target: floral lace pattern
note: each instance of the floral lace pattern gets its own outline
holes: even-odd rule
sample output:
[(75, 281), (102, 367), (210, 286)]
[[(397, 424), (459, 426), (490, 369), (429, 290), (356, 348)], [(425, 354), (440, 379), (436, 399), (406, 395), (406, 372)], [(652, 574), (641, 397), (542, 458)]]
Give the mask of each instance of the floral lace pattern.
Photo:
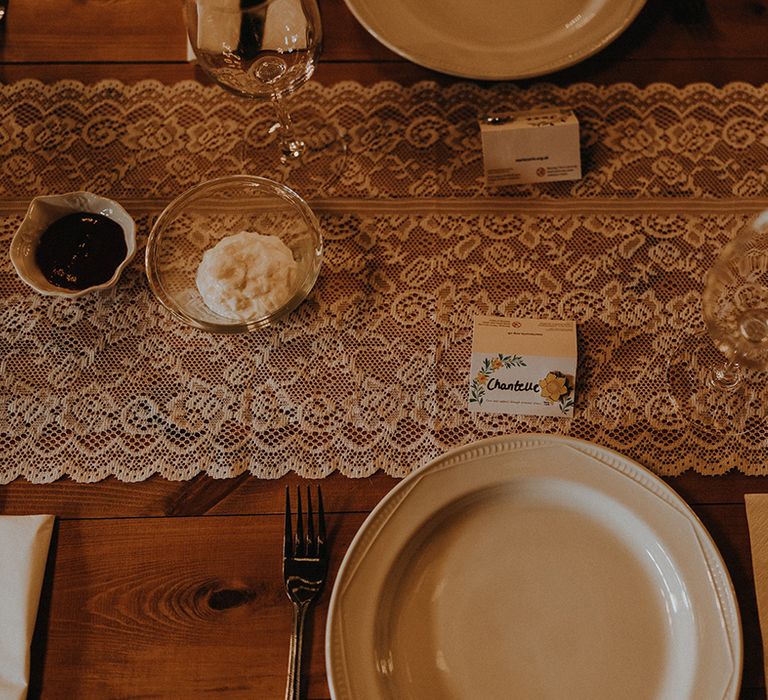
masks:
[[(604, 87), (582, 84), (561, 88), (543, 84), (525, 89), (505, 84), (487, 88), (465, 83), (443, 88), (427, 81), (408, 88), (385, 82), (367, 88), (347, 81), (327, 88), (311, 82), (289, 99), (297, 127), (319, 118), (346, 133), (350, 156), (343, 178), (330, 195), (361, 198), (445, 196), (485, 196), (525, 198), (663, 197), (708, 198), (765, 196), (768, 177), (768, 88), (735, 83), (719, 90), (703, 83), (681, 88), (658, 84), (642, 89), (626, 84)], [(120, 199), (171, 198), (192, 184), (216, 176), (239, 172), (274, 143), (272, 106), (189, 81), (166, 87), (149, 80), (130, 86), (112, 80), (87, 86), (67, 80), (46, 86), (32, 80), (0, 86), (0, 198), (26, 198), (33, 194), (84, 189)], [(548, 106), (573, 107), (580, 123), (584, 177), (580, 181), (485, 190), (478, 122), (479, 114), (538, 108)]]
[[(700, 302), (702, 277), (722, 245), (761, 206), (768, 174), (768, 88), (692, 86), (533, 88), (380, 84), (369, 88), (347, 83), (327, 88), (312, 84), (295, 96), (296, 111), (322, 109), (349, 134), (350, 159), (333, 198), (316, 203), (327, 246), (320, 278), (309, 299), (280, 326), (245, 336), (217, 336), (183, 326), (160, 307), (147, 288), (141, 249), (116, 288), (74, 300), (38, 296), (17, 279), (6, 251), (32, 195), (84, 188), (120, 200), (137, 219), (140, 247), (164, 201), (201, 179), (239, 170), (237, 144), (242, 128), (264, 134), (268, 112), (192, 82), (171, 86), (24, 82), (0, 88), (0, 239), (5, 250), (0, 269), (0, 484), (20, 476), (42, 483), (66, 474), (81, 482), (112, 476), (130, 482), (155, 474), (185, 480), (202, 471), (219, 478), (246, 472), (271, 479), (292, 470), (315, 478), (337, 470), (347, 475), (406, 474), (452, 447), (501, 433), (544, 432), (583, 438), (620, 451), (660, 474), (678, 474), (690, 468), (703, 473), (766, 473), (768, 386), (752, 398), (752, 419), (745, 434), (727, 439), (696, 430), (680, 415), (670, 396), (666, 367), (682, 339), (703, 331)], [(472, 320), (476, 314), (574, 319), (580, 329), (575, 418), (521, 417), (468, 411)], [(536, 107), (547, 103), (574, 106), (581, 122), (586, 174), (582, 181), (485, 191), (475, 115), (481, 110)]]

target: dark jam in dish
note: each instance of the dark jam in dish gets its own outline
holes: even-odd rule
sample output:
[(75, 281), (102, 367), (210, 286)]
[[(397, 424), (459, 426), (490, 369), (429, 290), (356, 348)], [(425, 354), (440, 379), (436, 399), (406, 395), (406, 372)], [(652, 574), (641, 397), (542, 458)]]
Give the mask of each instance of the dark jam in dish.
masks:
[(122, 227), (116, 222), (101, 214), (81, 212), (66, 215), (52, 223), (42, 234), (36, 250), (36, 261), (46, 280), (59, 287), (74, 290), (81, 290), (104, 283), (111, 279), (120, 263), (125, 259), (127, 248)]

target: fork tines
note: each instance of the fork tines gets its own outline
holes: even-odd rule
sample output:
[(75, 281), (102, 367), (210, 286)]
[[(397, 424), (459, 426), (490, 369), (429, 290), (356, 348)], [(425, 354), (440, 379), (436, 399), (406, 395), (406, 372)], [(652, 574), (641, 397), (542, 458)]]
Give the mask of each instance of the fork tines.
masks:
[(325, 519), (321, 489), (317, 485), (317, 530), (315, 525), (310, 486), (307, 486), (306, 493), (307, 497), (306, 536), (305, 535), (301, 488), (297, 486), (297, 506), (295, 536), (293, 529), (289, 487), (286, 487), (285, 524), (284, 539), (284, 558), (307, 557), (321, 557), (324, 553), (326, 541)]

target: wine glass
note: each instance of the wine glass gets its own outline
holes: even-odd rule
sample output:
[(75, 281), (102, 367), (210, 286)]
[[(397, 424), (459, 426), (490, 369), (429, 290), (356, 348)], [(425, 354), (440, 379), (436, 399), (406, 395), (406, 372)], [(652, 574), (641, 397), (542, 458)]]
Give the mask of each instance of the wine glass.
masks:
[(302, 191), (305, 196), (330, 185), (341, 175), (346, 151), (344, 140), (326, 121), (303, 124), (304, 137), (298, 137), (283, 98), (296, 90), (308, 80), (313, 73), (321, 51), (322, 31), (319, 10), (315, 0), (185, 0), (185, 13), (188, 36), (201, 68), (222, 87), (246, 98), (271, 100), (278, 121), (268, 131), (276, 137), (272, 142), (273, 151), (265, 163), (248, 163), (249, 173), (277, 179)]
[(768, 370), (768, 210), (750, 222), (722, 249), (716, 261), (706, 275), (701, 309), (708, 334), (689, 338), (668, 364), (668, 377), (673, 399), (684, 417), (700, 428), (726, 434), (738, 434), (744, 432), (750, 419), (765, 418), (766, 377), (756, 373)]

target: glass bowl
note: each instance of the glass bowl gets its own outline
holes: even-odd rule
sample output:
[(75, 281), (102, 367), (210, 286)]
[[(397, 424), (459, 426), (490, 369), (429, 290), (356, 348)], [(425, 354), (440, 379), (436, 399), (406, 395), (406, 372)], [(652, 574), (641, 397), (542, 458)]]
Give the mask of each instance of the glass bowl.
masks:
[[(151, 230), (147, 244), (145, 262), (150, 288), (160, 303), (178, 319), (191, 326), (215, 333), (238, 333), (252, 331), (278, 323), (305, 299), (315, 284), (322, 263), (323, 247), (321, 231), (317, 219), (305, 201), (291, 189), (268, 179), (246, 175), (237, 175), (210, 180), (191, 188), (169, 204), (160, 215)], [(282, 305), (267, 313), (242, 320), (222, 316), (208, 307), (197, 287), (196, 276), (204, 253), (225, 238), (243, 231), (276, 236), (290, 249), (297, 266), (289, 296)]]
[[(123, 271), (133, 258), (136, 251), (135, 222), (120, 204), (110, 199), (87, 192), (80, 191), (57, 195), (36, 196), (31, 202), (24, 218), (12, 240), (10, 248), (10, 259), (20, 279), (37, 292), (43, 295), (76, 298), (98, 290), (108, 289), (116, 284)], [(76, 290), (55, 285), (45, 277), (37, 262), (36, 253), (40, 239), (46, 229), (56, 221), (69, 214), (86, 213), (100, 214), (116, 222), (122, 229), (126, 246), (126, 253), (110, 278), (104, 283)]]

